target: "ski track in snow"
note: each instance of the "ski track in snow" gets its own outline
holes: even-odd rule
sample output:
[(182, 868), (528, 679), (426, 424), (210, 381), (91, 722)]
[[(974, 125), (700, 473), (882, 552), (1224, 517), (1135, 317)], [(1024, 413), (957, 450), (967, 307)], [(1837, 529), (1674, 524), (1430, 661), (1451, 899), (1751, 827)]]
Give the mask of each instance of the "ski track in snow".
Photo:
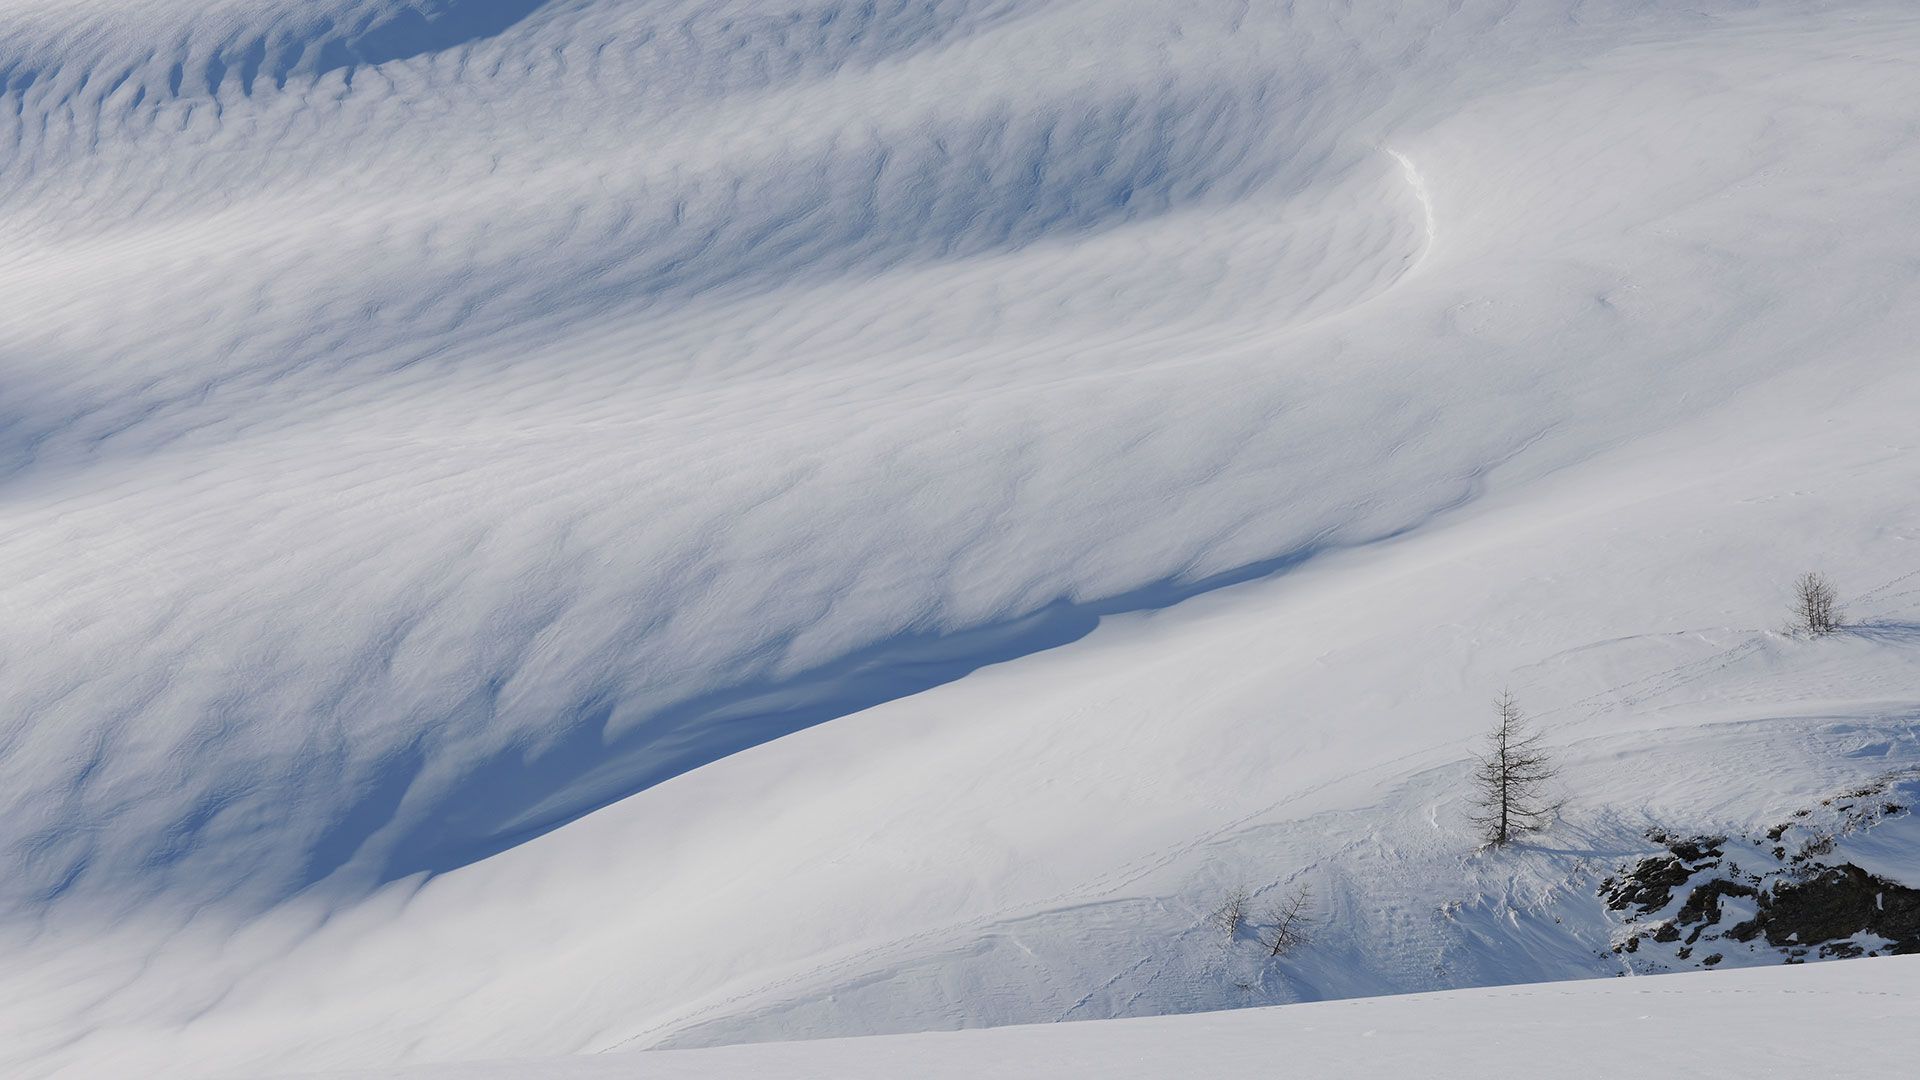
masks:
[[(1911, 753), (1919, 523), (1888, 494), (1914, 483), (1920, 144), (1912, 138), (1920, 20), (1905, 4), (1488, 0), (1262, 5), (1233, 0), (0, 0), (0, 887), (10, 1071), (86, 1073), (164, 1055), (180, 1069), (359, 1064), (1135, 1014), (1600, 973), (1575, 934), (1493, 919), (1501, 895), (1537, 919), (1587, 867), (1548, 853), (1507, 877), (1460, 861), (1447, 779), (1468, 751), (1489, 686), (1508, 679), (1608, 796), (1721, 822), (1762, 812), (1633, 773), (1633, 739), (1674, 746), (1697, 784), (1753, 771), (1803, 794), (1867, 768), (1848, 748)], [(1199, 917), (1231, 865), (1263, 888), (1316, 873), (1351, 926), (1321, 965), (1244, 992), (1206, 966)], [(1856, 626), (1817, 648), (1777, 633), (1776, 584), (1817, 559), (1851, 589)], [(1640, 828), (1594, 798), (1568, 825), (1598, 851)], [(792, 925), (763, 934), (762, 897), (779, 890)], [(1530, 961), (1487, 960), (1486, 941), (1524, 942)], [(1464, 927), (1427, 916), (1459, 888)]]

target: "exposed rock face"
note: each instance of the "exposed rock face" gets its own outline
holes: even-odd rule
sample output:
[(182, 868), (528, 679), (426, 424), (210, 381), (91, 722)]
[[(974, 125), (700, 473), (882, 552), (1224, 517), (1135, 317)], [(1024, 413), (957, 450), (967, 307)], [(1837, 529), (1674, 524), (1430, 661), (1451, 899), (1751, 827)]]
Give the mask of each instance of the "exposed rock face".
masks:
[[(1611, 910), (1624, 912), (1628, 932), (1613, 948), (1634, 970), (1660, 970), (1670, 965), (1713, 966), (1728, 960), (1730, 953), (1752, 963), (1757, 950), (1780, 962), (1799, 963), (1809, 956), (1836, 957), (1920, 952), (1920, 890), (1846, 861), (1847, 843), (1908, 810), (1905, 804), (1883, 796), (1896, 786), (1920, 788), (1912, 774), (1897, 774), (1794, 813), (1792, 819), (1755, 836), (1731, 839), (1725, 836), (1676, 837), (1655, 829), (1647, 835), (1667, 852), (1642, 858), (1601, 884), (1601, 895)], [(1724, 951), (1699, 950), (1707, 955), (1695, 959), (1696, 943), (1720, 943)], [(1728, 919), (1729, 904), (1738, 912)]]
[(1726, 837), (1669, 840), (1669, 847), (1677, 858), (1690, 863), (1699, 863), (1709, 859), (1716, 859), (1722, 856)]
[(1671, 891), (1689, 880), (1695, 871), (1676, 858), (1666, 857), (1646, 858), (1625, 874), (1625, 880), (1608, 897), (1610, 909), (1621, 910), (1630, 905), (1637, 905), (1644, 911), (1657, 910), (1667, 905), (1671, 897)]
[(1683, 926), (1705, 921), (1709, 923), (1719, 923), (1721, 916), (1720, 899), (1725, 896), (1755, 897), (1757, 890), (1747, 885), (1722, 879), (1714, 879), (1694, 889), (1678, 913), (1677, 922)]
[(1808, 878), (1777, 884), (1763, 902), (1756, 918), (1731, 929), (1727, 936), (1750, 941), (1755, 934), (1764, 934), (1768, 943), (1777, 947), (1826, 943), (1870, 933), (1894, 942), (1887, 952), (1920, 952), (1920, 891), (1876, 876), (1850, 863), (1823, 869)]

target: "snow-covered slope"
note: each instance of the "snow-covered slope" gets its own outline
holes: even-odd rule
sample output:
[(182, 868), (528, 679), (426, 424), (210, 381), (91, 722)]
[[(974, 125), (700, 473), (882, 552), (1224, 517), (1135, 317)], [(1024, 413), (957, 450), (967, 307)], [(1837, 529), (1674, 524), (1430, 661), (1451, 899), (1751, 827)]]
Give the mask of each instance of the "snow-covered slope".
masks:
[[(1920, 1021), (1920, 959), (1889, 958), (1836, 968), (1674, 976), (1653, 981), (1601, 981), (1340, 1002), (1284, 1009), (858, 1040), (829, 1040), (684, 1052), (451, 1065), (357, 1074), (353, 1080), (503, 1080), (536, 1075), (560, 1080), (646, 1077), (650, 1080), (779, 1076), (845, 1080), (913, 1076), (930, 1078), (1101, 1076), (1113, 1079), (1261, 1075), (1282, 1067), (1290, 1074), (1353, 1078), (1410, 1075), (1446, 1080), (1503, 1077), (1528, 1080), (1619, 1078), (1672, 1074), (1717, 1078), (1820, 1075), (1897, 1076), (1911, 1068), (1911, 1046), (1899, 1036)], [(1782, 1039), (1781, 1032), (1807, 1032), (1805, 1039)]]
[[(1920, 480), (1918, 16), (1906, 4), (1529, 0), (1284, 5), (1136, 0), (0, 1), (0, 860), (0, 1067), (30, 1075), (335, 1067), (1100, 1017), (1613, 973), (1634, 965), (1596, 888), (1658, 828), (1750, 833), (1844, 788), (1920, 764)], [(1502, 858), (1474, 855), (1459, 786), (1491, 692), (1511, 683), (1566, 761), (1567, 815), (1542, 843)], [(1315, 947), (1277, 966), (1217, 947), (1205, 912), (1240, 882), (1268, 892), (1309, 881), (1325, 907)], [(1817, 564), (1848, 592), (1855, 629), (1819, 642), (1779, 634), (1786, 581)]]

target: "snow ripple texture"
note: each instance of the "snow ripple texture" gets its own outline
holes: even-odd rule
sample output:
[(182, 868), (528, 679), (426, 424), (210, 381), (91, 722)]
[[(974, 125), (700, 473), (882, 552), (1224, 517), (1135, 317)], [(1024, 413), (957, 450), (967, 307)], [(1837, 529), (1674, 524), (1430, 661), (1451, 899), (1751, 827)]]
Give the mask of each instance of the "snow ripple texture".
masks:
[(350, 900), (390, 881), (459, 868), (735, 751), (1085, 634), (1097, 621), (1417, 530), (1505, 485), (1520, 485), (1807, 372), (1862, 386), (1911, 366), (1885, 343), (1917, 340), (1919, 24), (1906, 4), (1631, 0), (1408, 0), (1400, 3), (1059, 0), (0, 0), (0, 681), (0, 918), (26, 926), (52, 913), (267, 909), (302, 893)]
[[(0, 466), (9, 489), (5, 851), (10, 901), (39, 904), (72, 890), (277, 898), (346, 870), (360, 883), (455, 865), (511, 837), (888, 688), (848, 689), (840, 664), (951, 634), (1409, 524), (1431, 509), (1432, 495), (1362, 506), (1324, 489), (1330, 465), (1302, 454), (1338, 420), (1306, 411), (1314, 386), (1348, 366), (1323, 346), (1277, 349), (1275, 331), (1333, 317), (1389, 289), (1424, 250), (1424, 227), (1398, 167), (1341, 125), (1381, 100), (1367, 55), (1302, 56), (1233, 30), (1243, 13), (974, 0), (774, 3), (149, 3), (7, 5), (0, 47), (0, 286), (8, 300), (0, 337)], [(1475, 456), (1392, 465), (1434, 420), (1398, 392), (1354, 460), (1458, 492)], [(743, 691), (792, 698), (731, 716)]]

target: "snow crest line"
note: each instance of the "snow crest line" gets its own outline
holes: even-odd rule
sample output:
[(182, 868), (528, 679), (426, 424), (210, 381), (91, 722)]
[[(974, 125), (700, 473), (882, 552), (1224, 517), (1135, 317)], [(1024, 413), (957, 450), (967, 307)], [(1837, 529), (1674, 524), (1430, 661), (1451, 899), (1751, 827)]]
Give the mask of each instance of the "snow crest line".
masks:
[(1433, 201), (1426, 180), (1412, 160), (1404, 154), (1390, 147), (1385, 151), (1398, 162), (1408, 186), (1420, 204), (1423, 212), (1423, 223), (1426, 241), (1416, 266), (1424, 262), (1436, 241), (1436, 218)]

